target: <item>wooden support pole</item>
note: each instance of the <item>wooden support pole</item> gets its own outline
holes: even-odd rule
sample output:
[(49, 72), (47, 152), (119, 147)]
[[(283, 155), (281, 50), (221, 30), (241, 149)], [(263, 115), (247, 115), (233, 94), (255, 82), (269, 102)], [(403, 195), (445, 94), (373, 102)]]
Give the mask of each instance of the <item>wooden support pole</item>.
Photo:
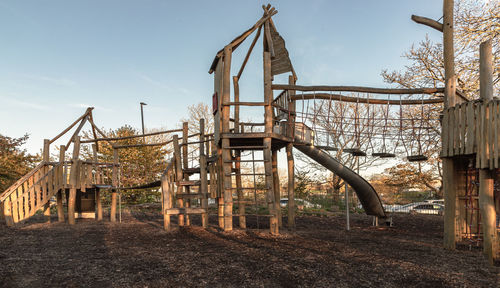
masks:
[[(483, 233), (483, 251), (492, 265), (498, 258), (499, 246), (497, 229), (496, 228), (496, 214), (494, 198), (494, 179), (489, 169), (480, 169), (479, 198), (479, 202), (481, 214)], [(483, 101), (482, 105), (486, 105), (487, 102), (493, 100), (493, 72), (492, 49), (491, 39), (480, 44), (480, 97)], [(486, 118), (484, 122), (489, 123), (491, 115), (486, 114)], [(486, 130), (485, 126), (482, 130)]]
[(74, 140), (73, 152), (72, 157), (72, 163), (70, 173), (70, 189), (68, 202), (68, 222), (71, 226), (75, 224), (75, 209), (77, 189), (77, 183), (78, 185), (80, 171), (79, 170), (79, 163), (80, 141), (80, 137), (76, 136)]
[(163, 203), (162, 207), (163, 207), (162, 213), (164, 218), (164, 228), (167, 232), (171, 230), (171, 216), (167, 213), (167, 209), (171, 208), (171, 194), (170, 187), (169, 178), (171, 171), (167, 171), (167, 173), (161, 176), (161, 183), (162, 195)]
[[(181, 154), (179, 142), (178, 135), (173, 135), (174, 152), (176, 181), (178, 183), (183, 180), (182, 165), (181, 158)], [(185, 225), (184, 216), (183, 214), (179, 214), (178, 217), (178, 222), (179, 226), (183, 226)], [(184, 202), (182, 198), (178, 198), (177, 201), (178, 208), (184, 208)], [(182, 193), (181, 186), (177, 185), (177, 191)]]
[(119, 184), (118, 181), (118, 169), (117, 165), (119, 164), (119, 157), (118, 150), (114, 148), (113, 149), (113, 165), (114, 163), (112, 170), (112, 187), (113, 185), (111, 196), (110, 220), (112, 222), (116, 222), (117, 200), (118, 197), (117, 192), (117, 188)]
[[(44, 163), (46, 163), (50, 162), (50, 140), (48, 139), (44, 139), (43, 158)], [(49, 223), (51, 222), (50, 203), (50, 199), (48, 199), (46, 203), (44, 205), (44, 214), (46, 222)], [(48, 167), (50, 166), (45, 166), (43, 170), (47, 173), (50, 168)], [(45, 196), (48, 197), (48, 195)]]
[[(57, 207), (58, 221), (60, 222), (64, 222), (65, 220), (63, 205), (63, 195), (62, 195), (65, 189), (64, 186), (63, 182), (61, 180), (61, 185), (58, 185), (57, 190), (58, 188), (57, 197)], [(60, 145), (59, 163), (60, 167), (61, 168), (63, 168), (64, 163), (65, 159), (65, 151), (66, 149), (64, 145)], [(58, 169), (60, 170), (56, 171), (60, 174), (59, 177), (63, 178), (63, 169)]]
[[(233, 203), (232, 194), (232, 179), (231, 175), (232, 171), (231, 156), (231, 151), (228, 147), (230, 146), (230, 139), (225, 137), (222, 140), (222, 177), (223, 181), (224, 217), (224, 231), (231, 231), (233, 227), (232, 218)], [(222, 94), (222, 133), (229, 133), (230, 129), (229, 125), (230, 119), (230, 106), (224, 105), (230, 101), (230, 70), (231, 66), (232, 48), (229, 46), (224, 47), (223, 87)]]
[(202, 194), (201, 202), (201, 206), (205, 212), (201, 215), (202, 219), (202, 228), (208, 228), (208, 184), (207, 165), (205, 149), (205, 143), (203, 142), (205, 139), (205, 119), (200, 119), (199, 125), (200, 129), (200, 137), (199, 135), (200, 143), (199, 151), (200, 157), (200, 180), (201, 184), (200, 185), (200, 189), (199, 193)]
[[(239, 133), (239, 121), (240, 105), (235, 105), (234, 110), (234, 133)], [(237, 76), (233, 76), (234, 96), (234, 102), (239, 102), (239, 87), (238, 78)]]
[(278, 219), (278, 224), (281, 229), (282, 227), (282, 216), (280, 204), (280, 197), (281, 199), (280, 190), (280, 185), (278, 169), (278, 151), (273, 149), (272, 154), (272, 169), (273, 183), (274, 197), (275, 201), (274, 202), (276, 213), (276, 215)]
[[(270, 234), (279, 234), (279, 226), (276, 207), (276, 201), (274, 193), (274, 183), (272, 159), (272, 137), (266, 137), (263, 141), (264, 147), (264, 163), (267, 194), (267, 200), (269, 212), (272, 215), (269, 220), (270, 222)], [(263, 62), (264, 94), (264, 100), (267, 104), (265, 107), (265, 129), (266, 135), (271, 135), (273, 124), (273, 114), (272, 105), (273, 95), (271, 87), (272, 83), (271, 64), (271, 54), (265, 50), (263, 53)], [(265, 44), (266, 42), (266, 37), (263, 37)]]
[[(295, 231), (295, 205), (294, 176), (294, 170), (293, 143), (288, 143), (286, 147), (287, 158), (288, 180), (288, 227), (291, 231)], [(295, 103), (297, 103), (293, 100), (289, 102), (288, 107), (290, 113), (288, 129), (288, 136), (292, 139), (294, 139), (295, 133), (295, 109), (296, 111)], [(291, 74), (289, 77), (289, 85), (295, 85), (295, 79)], [(295, 94), (295, 90), (289, 90), (289, 95), (291, 99)]]
[[(183, 169), (188, 169), (189, 160), (188, 157), (188, 122), (183, 122), (183, 127), (182, 148), (182, 161)], [(191, 224), (190, 217), (189, 215), (185, 215), (185, 222), (186, 226), (190, 226)], [(191, 206), (191, 202), (190, 204), (191, 199), (187, 198), (185, 201), (184, 205), (187, 209)], [(188, 186), (184, 186), (184, 193), (189, 194), (190, 192), (190, 187)], [(189, 181), (189, 173), (188, 175), (187, 173), (182, 176), (185, 181)]]
[[(103, 212), (101, 196), (101, 192), (99, 188), (96, 188), (95, 194), (96, 200), (97, 219), (98, 221), (102, 221), (103, 217)], [(97, 164), (97, 166), (95, 166), (95, 180), (96, 184), (101, 184), (100, 168)], [(96, 144), (92, 144), (93, 156), (93, 160), (96, 164), (98, 161), (98, 156), (97, 151), (98, 153), (98, 147)]]
[(245, 229), (246, 227), (246, 219), (245, 212), (246, 214), (246, 209), (244, 201), (244, 196), (242, 186), (241, 165), (241, 152), (242, 151), (239, 150), (235, 151), (235, 158), (236, 186), (238, 201), (239, 227)]
[[(456, 237), (457, 217), (456, 201), (457, 197), (457, 172), (453, 158), (443, 158), (442, 162), (443, 168), (443, 187), (445, 203), (444, 222), (444, 231), (443, 244), (446, 249), (454, 250), (456, 247), (457, 235)], [(455, 76), (454, 61), (453, 32), (454, 28), (453, 16), (454, 0), (443, 0), (443, 55), (445, 70), (445, 85), (449, 88), (445, 88), (445, 93), (444, 97), (445, 109), (455, 105), (455, 93), (454, 74)], [(448, 131), (442, 131), (442, 135), (448, 133)]]

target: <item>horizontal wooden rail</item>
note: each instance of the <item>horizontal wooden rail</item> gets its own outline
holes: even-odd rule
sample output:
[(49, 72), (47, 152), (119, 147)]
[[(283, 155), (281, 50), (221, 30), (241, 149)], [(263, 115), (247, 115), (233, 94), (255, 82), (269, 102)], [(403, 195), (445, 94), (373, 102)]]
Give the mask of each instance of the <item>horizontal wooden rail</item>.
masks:
[(273, 90), (284, 90), (307, 91), (319, 91), (352, 92), (372, 93), (377, 94), (427, 94), (444, 93), (444, 88), (416, 88), (412, 89), (398, 88), (377, 88), (357, 86), (307, 86), (293, 85), (277, 84), (273, 84), (272, 87)]
[(99, 141), (113, 141), (129, 139), (144, 137), (159, 135), (164, 134), (179, 132), (182, 132), (182, 129), (171, 129), (173, 130), (158, 131), (139, 135), (135, 135), (119, 137), (100, 138), (94, 139), (85, 139), (80, 141), (80, 143), (93, 143)]
[(403, 100), (387, 99), (369, 98), (365, 98), (346, 96), (338, 94), (318, 93), (313, 94), (309, 93), (305, 94), (295, 95), (291, 97), (291, 101), (306, 100), (318, 99), (325, 100), (331, 100), (347, 102), (358, 103), (376, 104), (395, 105), (408, 105), (431, 104), (435, 104), (444, 103), (444, 99), (440, 98), (436, 99), (419, 99)]
[(268, 104), (264, 102), (227, 102), (222, 105), (227, 106), (265, 106)]

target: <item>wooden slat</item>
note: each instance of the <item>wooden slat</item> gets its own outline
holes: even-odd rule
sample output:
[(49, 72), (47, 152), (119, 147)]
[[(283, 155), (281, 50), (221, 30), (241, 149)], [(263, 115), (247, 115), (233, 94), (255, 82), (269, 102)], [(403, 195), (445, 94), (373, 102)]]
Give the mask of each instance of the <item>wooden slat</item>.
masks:
[(461, 128), (460, 132), (461, 144), (460, 154), (462, 155), (465, 154), (466, 146), (466, 136), (465, 138), (466, 132), (466, 127), (467, 123), (466, 119), (466, 103), (464, 103), (460, 105), (460, 118)]
[(455, 138), (454, 134), (455, 130), (454, 131), (455, 122), (455, 118), (454, 107), (452, 107), (448, 109), (449, 116), (448, 131), (449, 129), (448, 150), (448, 156), (454, 156), (454, 150)]
[(34, 215), (35, 207), (35, 200), (36, 196), (35, 189), (35, 178), (34, 174), (31, 178), (30, 176), (31, 181), (29, 191), (30, 205), (29, 216), (30, 216)]
[(475, 128), (475, 116), (474, 109), (475, 105), (473, 102), (469, 102), (466, 106), (467, 129), (466, 136), (466, 149), (465, 153), (470, 154), (474, 153), (474, 149), (475, 137), (474, 133), (475, 131), (474, 126)]
[(489, 168), (492, 169), (494, 168), (494, 149), (495, 151), (494, 142), (494, 124), (495, 120), (493, 110), (494, 103), (495, 102), (491, 101), (488, 104), (488, 108), (487, 106), (489, 116), (488, 117), (488, 140), (489, 152), (488, 156), (489, 162)]
[(444, 109), (442, 124), (442, 149), (441, 156), (443, 157), (447, 157), (449, 156), (448, 151), (449, 132), (448, 125), (449, 111), (447, 108), (445, 111)]
[(41, 202), (41, 182), (40, 183), (41, 177), (41, 171), (39, 171), (34, 175), (36, 176), (35, 179), (36, 179), (35, 186), (36, 201), (35, 210), (37, 206), (38, 208)]
[[(24, 209), (23, 213), (25, 218), (29, 217), (29, 190), (28, 181), (26, 181), (23, 185), (23, 195)], [(29, 181), (29, 178), (28, 179)]]
[(476, 121), (475, 126), (476, 154), (476, 168), (480, 168), (482, 148), (481, 143), (481, 121), (482, 117), (481, 110), (481, 105), (479, 104), (475, 106), (475, 109)]
[(494, 155), (495, 161), (494, 165), (497, 170), (499, 167), (499, 159), (498, 161), (499, 155), (499, 149), (500, 151), (499, 144), (499, 140), (500, 130), (499, 132), (500, 126), (500, 102), (496, 101), (495, 100), (494, 112), (495, 116), (494, 139), (495, 150)]
[(19, 217), (18, 200), (18, 192), (17, 194), (18, 189), (15, 189), (12, 193), (11, 197), (12, 205), (12, 210), (14, 223), (20, 222), (19, 221)]
[(461, 143), (460, 145), (460, 115), (459, 110), (460, 112), (460, 105), (459, 107), (458, 105), (454, 107), (454, 120), (455, 120), (453, 124), (454, 128), (454, 133), (454, 155), (460, 155), (460, 151), (459, 151)]

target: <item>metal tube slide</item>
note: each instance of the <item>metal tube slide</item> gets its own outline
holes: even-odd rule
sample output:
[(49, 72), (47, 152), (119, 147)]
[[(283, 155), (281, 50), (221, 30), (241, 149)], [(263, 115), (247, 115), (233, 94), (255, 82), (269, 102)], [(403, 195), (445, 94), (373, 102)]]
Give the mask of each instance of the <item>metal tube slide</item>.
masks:
[[(387, 217), (379, 197), (372, 185), (359, 175), (333, 158), (328, 154), (317, 148), (311, 145), (299, 143), (295, 143), (294, 147), (329, 170), (336, 174), (350, 185), (355, 191), (367, 215), (371, 215), (383, 218)], [(297, 141), (301, 141), (298, 138)]]

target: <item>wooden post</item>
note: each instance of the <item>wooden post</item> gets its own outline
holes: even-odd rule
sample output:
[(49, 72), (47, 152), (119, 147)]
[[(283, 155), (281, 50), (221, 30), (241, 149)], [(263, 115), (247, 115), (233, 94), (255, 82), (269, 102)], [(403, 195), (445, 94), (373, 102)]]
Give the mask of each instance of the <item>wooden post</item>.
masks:
[(233, 201), (232, 196), (232, 163), (230, 145), (230, 141), (225, 134), (230, 132), (229, 121), (230, 123), (230, 107), (228, 104), (230, 101), (230, 71), (231, 65), (232, 49), (230, 45), (229, 45), (224, 48), (223, 84), (222, 97), (222, 160), (223, 184), (224, 214), (224, 231), (231, 231), (233, 227), (232, 220)]
[[(480, 207), (483, 231), (483, 250), (492, 265), (498, 257), (498, 248), (496, 222), (496, 214), (494, 198), (494, 178), (493, 178), (490, 170), (487, 168), (479, 171), (480, 180), (479, 187), (479, 203)], [(493, 72), (492, 49), (491, 39), (480, 44), (480, 97), (483, 101), (482, 105), (484, 105), (493, 99)], [(486, 116), (485, 122), (491, 121), (491, 116), (486, 113), (485, 118)]]
[[(60, 191), (57, 192), (57, 205), (58, 221), (60, 222), (64, 222), (65, 220), (63, 205), (63, 196), (62, 194), (65, 188), (61, 180), (61, 185), (60, 185), (56, 188)], [(62, 168), (64, 164), (65, 158), (65, 151), (66, 149), (64, 145), (60, 145), (60, 151), (59, 162), (60, 168)], [(63, 171), (64, 170), (60, 169), (59, 168), (58, 173)], [(62, 173), (60, 173), (59, 177), (63, 177)]]
[(112, 184), (113, 188), (112, 189), (110, 215), (110, 221), (112, 222), (116, 222), (117, 200), (117, 188), (119, 184), (118, 181), (118, 168), (119, 160), (118, 149), (117, 149), (113, 147), (113, 158), (112, 179)]
[(272, 165), (273, 183), (274, 197), (275, 201), (274, 202), (276, 211), (276, 215), (278, 219), (278, 222), (279, 228), (282, 228), (282, 216), (280, 204), (280, 197), (281, 199), (280, 190), (280, 185), (278, 169), (278, 152), (279, 151), (276, 150), (272, 151)]
[[(294, 176), (294, 167), (293, 146), (293, 142), (287, 144), (286, 148), (287, 158), (288, 180), (288, 228), (293, 231), (295, 230), (295, 205)], [(291, 100), (288, 105), (289, 114), (288, 125), (288, 136), (294, 140), (295, 134), (295, 113), (296, 109), (295, 104), (295, 100)], [(289, 77), (289, 85), (295, 85), (295, 80), (292, 74)], [(291, 99), (295, 94), (295, 90), (289, 90), (288, 92)]]
[(76, 202), (77, 184), (80, 172), (79, 169), (79, 164), (80, 140), (80, 136), (75, 136), (73, 146), (72, 162), (71, 166), (70, 175), (70, 189), (68, 203), (68, 221), (70, 225), (75, 225), (75, 206)]
[[(451, 250), (455, 249), (457, 238), (457, 218), (456, 213), (457, 191), (456, 193), (458, 174), (452, 158), (442, 158), (443, 170), (443, 187), (445, 203), (444, 222), (444, 247)], [(443, 54), (445, 70), (445, 94), (444, 109), (455, 106), (455, 97), (456, 83), (454, 64), (454, 49), (453, 45), (454, 21), (453, 11), (454, 7), (454, 0), (443, 0)], [(442, 131), (443, 136), (449, 131)]]
[[(174, 153), (176, 177), (176, 182), (179, 183), (183, 178), (181, 156), (181, 151), (179, 143), (178, 135), (174, 135), (173, 138), (174, 149)], [(178, 213), (178, 224), (179, 226), (183, 226), (185, 225), (184, 216), (181, 212), (179, 215)], [(179, 208), (184, 208), (184, 202), (182, 198), (178, 198), (180, 199), (177, 199), (177, 204)], [(177, 185), (177, 191), (182, 193), (182, 189), (180, 185), (178, 183)]]
[[(234, 133), (239, 133), (239, 119), (240, 107), (239, 105), (235, 105), (234, 110)], [(239, 84), (238, 82), (239, 80), (237, 76), (233, 76), (234, 96), (234, 102), (239, 102)]]
[[(97, 219), (98, 221), (102, 221), (103, 217), (102, 200), (101, 202), (100, 189), (96, 187), (95, 193), (96, 201)], [(100, 169), (98, 165), (96, 165), (95, 168), (95, 180), (96, 184), (101, 184), (100, 173)], [(96, 144), (92, 144), (93, 156), (93, 160), (96, 164), (98, 161), (97, 146)]]
[[(43, 161), (46, 163), (48, 163), (50, 160), (50, 140), (48, 139), (44, 139), (43, 157)], [(50, 223), (50, 216), (51, 218), (50, 211), (50, 200), (49, 198), (47, 202), (44, 206), (44, 214), (47, 223)], [(49, 169), (49, 168), (48, 164), (45, 164), (46, 166), (44, 167), (45, 173), (47, 173)]]
[(167, 171), (167, 173), (161, 177), (161, 187), (162, 191), (163, 207), (162, 214), (163, 212), (164, 222), (164, 228), (167, 232), (171, 230), (171, 216), (167, 213), (167, 209), (171, 208), (171, 193), (169, 179), (171, 171)]
[(201, 184), (199, 193), (203, 194), (202, 195), (201, 200), (201, 206), (205, 211), (202, 215), (202, 228), (208, 228), (208, 185), (207, 164), (205, 150), (205, 143), (202, 141), (205, 141), (205, 119), (200, 119), (199, 125), (200, 127), (200, 145), (199, 149), (200, 159), (200, 180)]
[[(271, 64), (271, 54), (265, 50), (263, 53), (264, 99), (265, 104), (266, 102), (265, 111), (265, 130), (266, 136), (263, 141), (264, 147), (264, 162), (266, 184), (267, 194), (267, 200), (269, 212), (272, 216), (270, 218), (270, 234), (278, 234), (279, 232), (278, 217), (275, 203), (276, 201), (274, 193), (274, 183), (272, 159), (272, 139), (270, 136), (272, 133), (273, 119), (272, 114), (273, 116), (272, 105), (273, 95), (271, 87), (272, 83)], [(267, 47), (266, 37), (263, 37), (264, 41), (264, 47)]]
[[(188, 157), (188, 122), (183, 122), (183, 133), (182, 144), (183, 142), (182, 149), (182, 161), (183, 169), (188, 169), (189, 160)], [(185, 224), (186, 226), (190, 226), (191, 224), (189, 215), (185, 215)], [(191, 206), (190, 199), (191, 198), (186, 198), (188, 199), (184, 200), (184, 205), (186, 208)], [(183, 192), (187, 194), (191, 193), (190, 192), (190, 187), (188, 186), (184, 186)], [(182, 173), (183, 176), (181, 176), (185, 181), (189, 181), (189, 174), (185, 173), (187, 174)]]

